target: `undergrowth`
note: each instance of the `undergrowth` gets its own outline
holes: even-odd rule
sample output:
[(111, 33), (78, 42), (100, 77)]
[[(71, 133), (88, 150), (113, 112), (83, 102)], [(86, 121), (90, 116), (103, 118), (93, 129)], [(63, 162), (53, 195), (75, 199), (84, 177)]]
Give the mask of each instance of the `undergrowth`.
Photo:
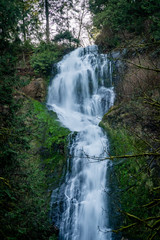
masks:
[[(1, 140), (2, 146), (5, 141), (9, 146), (6, 151), (3, 150), (1, 158), (3, 157), (3, 177), (0, 177), (0, 197), (1, 229), (0, 233), (1, 239), (11, 240), (28, 239), (26, 240), (37, 239), (56, 239), (54, 227), (49, 219), (50, 203), (50, 195), (54, 187), (57, 187), (61, 180), (65, 170), (65, 161), (67, 152), (66, 147), (69, 130), (62, 127), (60, 125), (55, 114), (48, 111), (45, 106), (35, 100), (30, 99), (20, 99), (20, 105), (15, 118), (11, 129), (3, 128), (1, 132), (2, 139)], [(12, 155), (11, 162), (10, 159), (10, 155)], [(6, 156), (8, 156), (8, 164)]]
[[(140, 240), (149, 239), (155, 234), (154, 239), (159, 239), (157, 231), (157, 222), (159, 215), (159, 208), (157, 202), (155, 204), (155, 199), (159, 199), (159, 194), (158, 190), (154, 190), (159, 186), (159, 180), (155, 172), (156, 167), (155, 160), (152, 156), (143, 156), (143, 153), (149, 152), (148, 143), (141, 138), (137, 137), (134, 131), (128, 128), (123, 125), (117, 123), (115, 125), (114, 120), (116, 121), (116, 115), (118, 118), (118, 112), (113, 113), (111, 110), (110, 113), (114, 119), (110, 118), (107, 113), (100, 124), (106, 131), (108, 135), (110, 142), (110, 155), (115, 157), (113, 162), (114, 168), (114, 176), (116, 179), (118, 186), (117, 190), (119, 200), (115, 200), (120, 202), (120, 207), (119, 209), (115, 203), (115, 208), (122, 214), (123, 220), (122, 225), (116, 232), (122, 231), (124, 236), (130, 239), (136, 239)], [(134, 156), (132, 157), (126, 157), (124, 156)], [(122, 118), (122, 115), (119, 120), (119, 122)], [(117, 111), (116, 107), (114, 111)], [(117, 157), (120, 156), (121, 158)]]

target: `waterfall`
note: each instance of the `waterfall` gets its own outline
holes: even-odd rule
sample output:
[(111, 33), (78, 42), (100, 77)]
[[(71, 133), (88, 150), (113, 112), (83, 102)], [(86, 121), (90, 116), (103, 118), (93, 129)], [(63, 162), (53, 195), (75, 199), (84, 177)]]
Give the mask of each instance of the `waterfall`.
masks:
[(111, 163), (108, 161), (98, 161), (97, 158), (102, 158), (107, 156), (108, 146), (108, 140), (106, 136), (98, 125), (102, 117), (114, 103), (114, 93), (112, 85), (112, 65), (106, 54), (99, 54), (97, 46), (90, 46), (85, 48), (79, 48), (64, 57), (57, 65), (57, 74), (49, 87), (47, 104), (49, 108), (56, 112), (61, 123), (75, 133), (70, 142), (69, 153), (65, 182), (60, 189), (53, 190), (52, 199), (52, 204), (58, 207), (55, 215), (53, 212), (53, 221), (60, 228), (60, 240), (112, 240), (112, 235), (109, 220), (109, 202), (108, 195), (106, 194), (108, 185), (106, 181), (108, 168)]

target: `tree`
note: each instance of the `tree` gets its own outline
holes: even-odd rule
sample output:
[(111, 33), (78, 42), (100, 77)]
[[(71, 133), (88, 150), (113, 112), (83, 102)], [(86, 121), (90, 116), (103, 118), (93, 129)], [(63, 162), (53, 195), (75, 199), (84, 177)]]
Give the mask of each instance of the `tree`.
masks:
[(35, 39), (39, 35), (38, 33), (41, 23), (39, 17), (40, 17), (41, 9), (40, 11), (39, 1), (37, 0), (28, 0), (30, 1), (21, 0), (20, 3), (20, 16), (21, 16), (20, 20), (18, 24), (21, 32), (22, 32), (24, 42), (26, 42), (28, 40)]
[(71, 10), (73, 6), (73, 1), (71, 0), (67, 0), (69, 1), (63, 0), (60, 1), (56, 0), (52, 0), (54, 1), (50, 1), (50, 6), (51, 22), (52, 20), (53, 24), (56, 24), (56, 30), (58, 33), (66, 30), (70, 31), (70, 22), (69, 24), (70, 18), (69, 11)]
[(48, 0), (45, 0), (45, 9), (46, 23), (46, 40), (49, 44), (50, 39), (50, 35), (49, 22), (49, 4)]
[(7, 1), (4, 0), (0, 1), (0, 19), (1, 17), (0, 25), (0, 34), (1, 46), (3, 50), (2, 42), (3, 44), (4, 42), (12, 39), (13, 41), (17, 39), (18, 37), (19, 29), (17, 28), (19, 20), (20, 20), (20, 8), (19, 1), (17, 0), (13, 0), (15, 1), (10, 0), (6, 2)]
[[(110, 28), (112, 32), (117, 35), (125, 31), (143, 36), (149, 40), (156, 40), (160, 38), (160, 26), (159, 21), (160, 15), (159, 11), (160, 5), (160, 0), (156, 1), (148, 0), (150, 1), (140, 0), (134, 0), (136, 1), (128, 0), (119, 0), (121, 1), (113, 0), (104, 1), (102, 0), (95, 0), (97, 1), (90, 0), (89, 2), (91, 11), (94, 15), (93, 20), (95, 26), (100, 29)], [(105, 30), (103, 32), (105, 35)]]
[(84, 20), (86, 15), (88, 14), (88, 11), (87, 6), (88, 8), (87, 1), (86, 0), (80, 1), (80, 5), (76, 8), (76, 5), (73, 10), (74, 12), (75, 19), (79, 29), (78, 30), (77, 39), (80, 41), (81, 34), (83, 29), (85, 26)]
[(55, 36), (53, 41), (61, 43), (62, 41), (63, 43), (64, 44), (69, 42), (70, 46), (71, 47), (72, 47), (72, 43), (74, 44), (75, 42), (78, 46), (80, 42), (79, 39), (73, 37), (72, 33), (68, 31), (63, 31), (65, 32), (61, 32)]

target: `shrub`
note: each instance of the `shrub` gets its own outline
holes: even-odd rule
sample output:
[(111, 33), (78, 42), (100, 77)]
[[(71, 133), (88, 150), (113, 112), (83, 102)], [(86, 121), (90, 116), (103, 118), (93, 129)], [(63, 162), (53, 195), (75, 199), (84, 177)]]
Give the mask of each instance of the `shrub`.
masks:
[(41, 42), (39, 46), (35, 48), (34, 52), (31, 58), (31, 64), (37, 74), (38, 73), (45, 75), (49, 75), (51, 73), (52, 65), (58, 61), (59, 61), (62, 56), (63, 56), (65, 49), (63, 46), (60, 46), (56, 44), (50, 43), (48, 44), (44, 42)]

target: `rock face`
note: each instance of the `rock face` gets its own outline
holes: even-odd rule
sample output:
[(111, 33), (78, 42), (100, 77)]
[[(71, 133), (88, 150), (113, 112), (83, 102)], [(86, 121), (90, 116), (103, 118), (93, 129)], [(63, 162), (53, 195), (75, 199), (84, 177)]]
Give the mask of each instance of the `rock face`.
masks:
[(36, 100), (40, 101), (40, 102), (44, 101), (44, 99), (46, 95), (46, 86), (45, 82), (43, 78), (33, 78), (30, 83), (26, 86), (22, 88), (22, 90), (26, 95), (35, 99)]

